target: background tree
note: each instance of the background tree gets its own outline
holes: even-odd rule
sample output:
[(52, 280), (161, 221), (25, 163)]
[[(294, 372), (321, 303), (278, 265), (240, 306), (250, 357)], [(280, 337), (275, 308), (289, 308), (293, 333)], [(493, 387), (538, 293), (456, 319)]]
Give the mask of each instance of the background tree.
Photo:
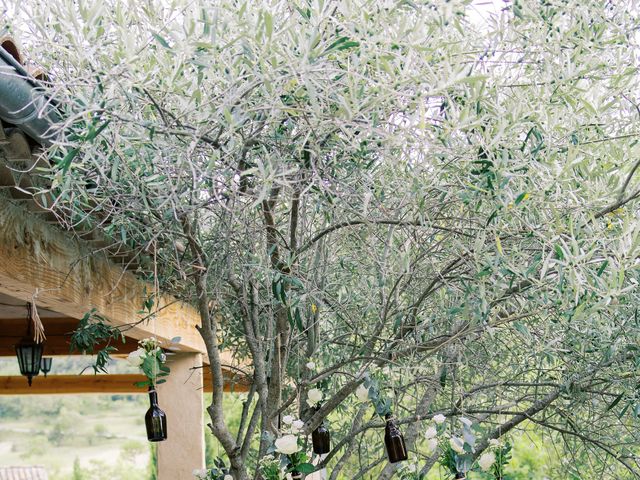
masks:
[[(637, 476), (637, 282), (638, 228), (635, 201), (640, 192), (636, 179), (638, 122), (637, 15), (633, 2), (516, 1), (485, 22), (472, 21), (469, 2), (296, 1), (144, 2), (133, 8), (118, 0), (96, 4), (56, 0), (47, 3), (18, 1), (8, 9), (13, 29), (53, 76), (51, 91), (66, 118), (56, 145), (49, 150), (51, 207), (68, 228), (83, 234), (95, 229), (126, 250), (136, 250), (141, 275), (199, 308), (214, 384), (210, 428), (228, 456), (234, 478), (246, 479), (279, 433), (281, 414), (297, 409), (307, 435), (331, 412), (354, 415), (354, 425), (334, 425), (334, 450), (322, 463), (332, 465), (332, 478), (361, 478), (374, 472), (387, 479), (399, 472), (385, 463), (378, 420), (351, 395), (365, 379), (375, 379), (397, 415), (423, 474), (455, 454), (444, 440), (432, 451), (422, 433), (436, 414), (446, 414), (449, 434), (469, 433), (476, 449), (459, 455), (457, 470), (467, 469), (496, 440), (528, 421), (535, 423), (569, 455), (583, 457), (594, 472), (580, 472), (586, 478)], [(231, 431), (223, 410), (221, 347), (251, 360), (253, 385), (239, 427)], [(314, 414), (304, 403), (312, 386), (325, 392), (321, 408)], [(471, 418), (472, 430), (464, 429), (458, 418)]]

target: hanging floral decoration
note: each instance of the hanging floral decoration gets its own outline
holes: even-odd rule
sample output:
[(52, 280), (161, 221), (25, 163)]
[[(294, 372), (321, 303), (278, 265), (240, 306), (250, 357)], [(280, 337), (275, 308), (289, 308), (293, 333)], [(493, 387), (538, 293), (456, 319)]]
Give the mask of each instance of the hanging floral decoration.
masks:
[[(439, 446), (443, 452), (439, 462), (456, 478), (466, 478), (469, 471), (476, 470), (491, 474), (492, 478), (499, 479), (504, 478), (506, 466), (511, 458), (511, 446), (508, 442), (503, 445), (496, 439), (490, 440), (489, 446), (479, 457), (476, 452), (476, 432), (478, 428), (472, 421), (465, 417), (459, 417), (458, 422), (462, 425), (448, 439)], [(434, 416), (433, 419), (437, 426), (437, 435), (443, 434), (444, 421), (438, 424), (443, 417)], [(431, 436), (434, 432), (428, 428), (426, 436)], [(436, 449), (438, 444), (436, 439)]]
[(170, 368), (165, 365), (167, 358), (158, 341), (155, 337), (151, 337), (138, 341), (139, 348), (129, 354), (127, 358), (128, 362), (133, 366), (138, 367), (147, 378), (147, 381), (136, 382), (135, 386), (142, 387), (148, 386), (153, 387), (166, 381), (163, 377), (169, 376)]
[[(281, 470), (284, 474), (285, 480), (287, 474), (302, 473), (304, 474), (311, 473), (315, 470), (315, 466), (309, 462), (310, 456), (304, 449), (302, 440), (300, 433), (304, 426), (304, 422), (291, 416), (283, 416), (282, 436), (274, 440), (273, 451), (281, 454)], [(317, 391), (311, 395), (312, 400), (318, 398)], [(320, 392), (320, 398), (318, 402), (322, 400), (322, 392)]]
[(199, 469), (193, 470), (192, 474), (196, 479), (201, 480), (233, 480), (233, 478), (229, 471), (229, 468), (225, 464), (224, 460), (218, 457), (214, 459), (214, 467), (207, 469)]

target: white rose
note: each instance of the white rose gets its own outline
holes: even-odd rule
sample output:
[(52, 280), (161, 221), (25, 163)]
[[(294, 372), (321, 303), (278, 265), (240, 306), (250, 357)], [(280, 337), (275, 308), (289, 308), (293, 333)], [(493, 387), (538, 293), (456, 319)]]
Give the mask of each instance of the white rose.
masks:
[(413, 472), (412, 473), (417, 471), (417, 468), (415, 464), (411, 463), (412, 464), (408, 464), (407, 467), (406, 467), (409, 472)]
[(203, 479), (207, 477), (208, 475), (208, 470), (204, 469), (194, 469), (192, 473), (193, 475), (194, 476), (200, 479)]
[(435, 451), (437, 449), (438, 445), (438, 440), (435, 438), (430, 438), (427, 443), (428, 452), (431, 453)]
[(495, 454), (492, 452), (487, 452), (480, 456), (480, 457), (478, 461), (478, 464), (483, 471), (488, 471), (495, 462), (496, 460)]
[(292, 435), (286, 435), (275, 440), (276, 451), (283, 454), (288, 455), (298, 452), (301, 449), (298, 445), (298, 441), (296, 436)]
[(460, 416), (459, 421), (465, 425), (465, 426), (470, 427), (472, 426), (472, 421), (465, 417), (461, 417)]
[(233, 480), (233, 477), (232, 476), (227, 474), (228, 475), (225, 475), (223, 480)]
[(290, 425), (293, 423), (294, 419), (294, 417), (290, 415), (285, 415), (282, 420), (284, 424), (289, 425)]
[(430, 426), (425, 432), (425, 436), (427, 439), (431, 439), (437, 436), (437, 430), (434, 426)]
[(323, 396), (322, 392), (318, 389), (314, 388), (310, 390), (309, 389), (307, 401), (308, 405), (313, 407), (313, 406), (317, 405), (320, 401), (322, 401)]
[(369, 391), (367, 387), (363, 384), (361, 384), (357, 389), (355, 393), (358, 400), (358, 401), (363, 402), (367, 402), (369, 399)]
[(146, 356), (146, 352), (142, 349), (137, 349), (129, 354), (127, 357), (127, 361), (133, 366), (136, 367), (140, 367), (143, 363)]
[(465, 453), (464, 448), (464, 442), (461, 438), (457, 437), (451, 437), (449, 441), (451, 448), (457, 453), (461, 454)]
[(446, 421), (446, 417), (442, 414), (438, 414), (433, 417), (433, 421), (437, 424), (441, 424), (445, 422)]
[(295, 433), (296, 432), (301, 431), (304, 426), (304, 422), (301, 420), (296, 420), (292, 422), (292, 427)]
[(306, 364), (306, 368), (310, 370), (314, 370), (316, 368), (316, 364), (313, 362), (309, 362)]
[(495, 439), (491, 439), (489, 442), (490, 446), (496, 447), (501, 445), (500, 444), (499, 440)]

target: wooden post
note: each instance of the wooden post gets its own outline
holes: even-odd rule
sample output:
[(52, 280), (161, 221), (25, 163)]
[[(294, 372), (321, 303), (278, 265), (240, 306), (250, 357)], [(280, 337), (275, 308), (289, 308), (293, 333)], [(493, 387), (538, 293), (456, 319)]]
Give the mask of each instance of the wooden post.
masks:
[(204, 468), (204, 422), (203, 415), (204, 409), (202, 368), (193, 368), (202, 366), (202, 358), (200, 353), (180, 353), (169, 356), (168, 365), (171, 370), (166, 382), (158, 386), (159, 407), (167, 414), (167, 423), (168, 439), (158, 443), (158, 480), (189, 480), (193, 479), (192, 470)]

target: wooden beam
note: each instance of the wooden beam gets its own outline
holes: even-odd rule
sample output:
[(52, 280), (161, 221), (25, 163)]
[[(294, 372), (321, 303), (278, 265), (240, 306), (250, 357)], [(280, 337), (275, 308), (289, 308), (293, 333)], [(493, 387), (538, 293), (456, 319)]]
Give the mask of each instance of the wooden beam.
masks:
[[(73, 318), (65, 317), (63, 318), (42, 318), (46, 334), (46, 338), (44, 352), (45, 356), (71, 355), (70, 346), (71, 333), (77, 328), (78, 320)], [(14, 346), (23, 338), (26, 333), (26, 319), (0, 319), (0, 356), (15, 356), (15, 351)], [(111, 345), (117, 348), (118, 354), (127, 354), (139, 347), (137, 341), (133, 339), (128, 339), (125, 343), (119, 342), (112, 342)], [(96, 346), (96, 351), (108, 345), (103, 343)], [(81, 352), (74, 352), (75, 356), (81, 354)]]
[(38, 305), (66, 316), (78, 319), (93, 308), (108, 319), (114, 325), (127, 328), (125, 335), (137, 339), (153, 336), (168, 344), (173, 337), (180, 337), (179, 348), (184, 351), (206, 352), (204, 343), (196, 328), (200, 321), (198, 313), (193, 307), (164, 294), (157, 302), (159, 309), (155, 318), (146, 319), (139, 313), (145, 300), (153, 290), (153, 285), (140, 281), (132, 274), (113, 264), (102, 254), (96, 254), (87, 246), (31, 215), (24, 209), (4, 199), (0, 203), (0, 247), (0, 292), (25, 302), (35, 300)]
[[(70, 352), (70, 335), (54, 335), (48, 334), (44, 348), (44, 356), (57, 356), (80, 355), (80, 352)], [(0, 336), (0, 357), (7, 357), (15, 356), (15, 346), (20, 340), (22, 336)], [(125, 355), (137, 349), (138, 345), (134, 339), (124, 343), (119, 342), (117, 343), (114, 342), (109, 345), (117, 347), (117, 354)], [(95, 352), (107, 346), (106, 342), (96, 346)]]
[[(135, 382), (144, 381), (145, 376), (136, 374), (101, 374), (99, 375), (50, 375), (46, 377), (39, 375), (33, 378), (33, 384), (29, 388), (26, 377), (20, 376), (0, 376), (0, 395), (51, 394), (87, 394), (91, 393), (98, 394), (145, 394), (147, 389), (134, 386)], [(248, 392), (248, 386), (243, 383), (232, 384), (230, 381), (225, 383), (225, 392)], [(204, 392), (212, 392), (210, 377), (205, 374)]]

